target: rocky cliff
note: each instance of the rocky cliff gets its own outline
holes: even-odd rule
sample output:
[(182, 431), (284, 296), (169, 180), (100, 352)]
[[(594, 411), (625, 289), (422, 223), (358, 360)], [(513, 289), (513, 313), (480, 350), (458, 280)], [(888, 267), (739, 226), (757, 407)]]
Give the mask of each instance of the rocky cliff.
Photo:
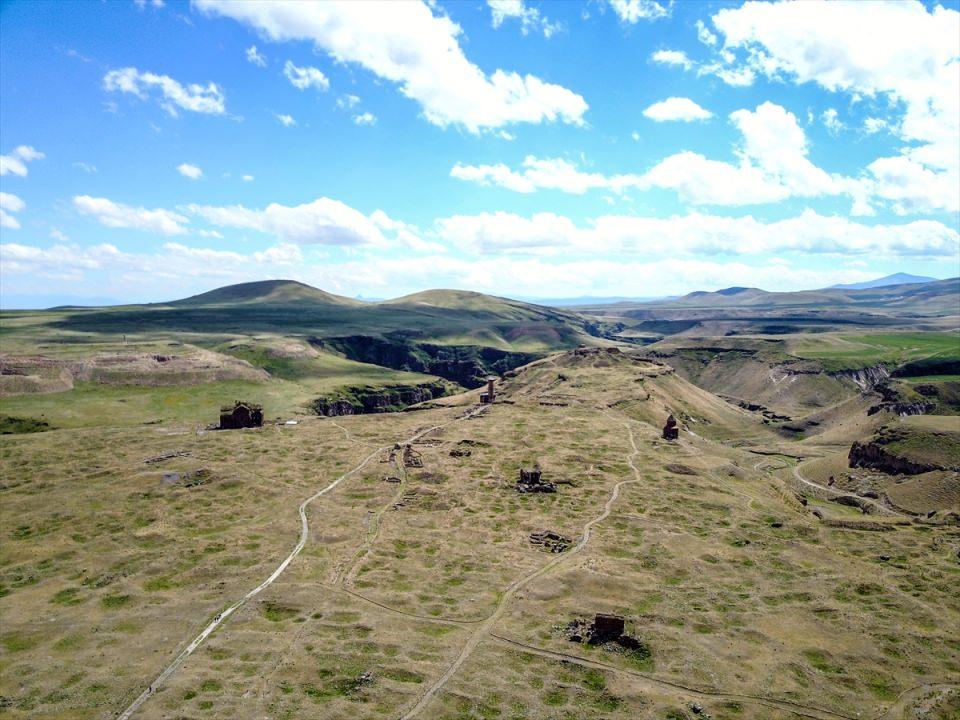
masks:
[(501, 350), (496, 348), (467, 345), (440, 345), (417, 342), (406, 336), (379, 337), (356, 335), (319, 340), (310, 340), (313, 344), (342, 354), (349, 359), (396, 369), (436, 375), (468, 388), (477, 388), (483, 385), (487, 376), (493, 374), (500, 375), (507, 371), (538, 359), (537, 354)]
[(319, 415), (328, 416), (337, 416), (393, 412), (400, 411), (409, 406), (449, 394), (447, 384), (439, 382), (416, 385), (402, 385), (379, 388), (351, 387), (345, 388), (333, 396), (317, 398), (311, 404), (311, 409)]
[(886, 366), (880, 364), (872, 366), (852, 370), (846, 370), (830, 372), (827, 374), (837, 379), (845, 379), (850, 380), (859, 387), (860, 390), (865, 392), (870, 390), (890, 377), (890, 373)]

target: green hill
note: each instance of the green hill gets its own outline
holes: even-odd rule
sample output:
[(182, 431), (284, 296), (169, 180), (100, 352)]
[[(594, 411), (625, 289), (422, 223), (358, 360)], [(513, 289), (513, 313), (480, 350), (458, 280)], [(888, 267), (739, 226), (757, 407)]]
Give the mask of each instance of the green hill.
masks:
[(361, 305), (359, 301), (329, 293), (297, 281), (287, 280), (268, 280), (231, 285), (165, 304), (173, 306), (197, 306), (247, 304), (268, 304), (281, 305), (320, 304)]

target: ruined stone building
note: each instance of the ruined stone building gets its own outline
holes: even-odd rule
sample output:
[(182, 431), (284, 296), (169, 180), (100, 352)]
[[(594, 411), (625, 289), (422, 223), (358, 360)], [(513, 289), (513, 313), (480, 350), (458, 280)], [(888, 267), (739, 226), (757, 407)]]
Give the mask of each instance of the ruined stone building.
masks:
[(219, 429), (234, 429), (260, 427), (263, 425), (263, 417), (262, 406), (252, 403), (237, 401), (231, 406), (225, 406), (221, 408)]
[(494, 402), (496, 393), (495, 392), (494, 383), (496, 378), (488, 376), (486, 390), (480, 393), (480, 404), (489, 404)]
[(676, 420), (672, 414), (670, 414), (663, 429), (662, 436), (664, 439), (671, 440), (677, 440), (679, 437), (679, 428)]

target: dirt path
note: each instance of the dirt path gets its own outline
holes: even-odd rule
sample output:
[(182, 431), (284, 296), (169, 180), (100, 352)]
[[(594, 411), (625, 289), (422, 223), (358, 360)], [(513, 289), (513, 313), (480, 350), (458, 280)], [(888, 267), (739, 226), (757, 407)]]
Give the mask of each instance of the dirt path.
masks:
[(668, 681), (654, 678), (645, 674), (598, 661), (570, 654), (553, 651), (522, 643), (492, 632), (489, 635), (502, 643), (527, 653), (555, 660), (608, 671), (627, 676), (637, 685), (649, 691), (680, 695), (690, 699), (709, 700), (726, 700), (763, 706), (792, 713), (800, 717), (822, 720), (858, 720), (853, 717), (827, 710), (764, 697), (732, 693), (704, 691)]
[[(793, 466), (793, 475), (798, 481), (806, 485), (817, 489), (832, 497), (836, 497), (844, 495), (855, 495), (851, 492), (847, 493), (838, 491), (832, 488), (818, 484), (806, 478), (800, 473), (799, 466)], [(878, 509), (881, 514), (892, 515), (912, 520), (912, 516), (906, 514), (892, 509), (871, 499), (856, 495), (858, 499)]]
[(633, 479), (622, 480), (616, 484), (601, 513), (584, 526), (580, 541), (569, 550), (533, 572), (514, 581), (503, 593), (494, 611), (468, 639), (458, 656), (448, 668), (420, 698), (412, 708), (402, 716), (402, 720), (410, 720), (419, 714), (472, 654), (484, 637), (490, 634), (490, 630), (504, 612), (508, 603), (518, 591), (537, 578), (547, 573), (576, 555), (586, 547), (590, 539), (593, 528), (609, 516), (623, 486), (641, 481), (640, 471), (634, 463), (634, 456), (639, 453), (632, 427), (626, 423), (632, 450), (627, 459), (634, 475)]
[[(335, 489), (340, 483), (360, 470), (381, 453), (389, 449), (393, 445), (385, 445), (375, 449), (358, 464), (303, 501), (298, 508), (301, 527), (298, 542), (292, 550), (267, 579), (215, 616), (203, 629), (174, 659), (132, 703), (118, 716), (118, 720), (128, 720), (150, 697), (202, 644), (219, 627), (236, 611), (275, 582), (304, 548), (309, 536), (309, 527), (306, 510), (313, 501)], [(481, 411), (475, 407), (466, 413), (447, 422), (417, 432), (402, 443), (411, 443), (429, 433), (458, 421), (473, 417)]]

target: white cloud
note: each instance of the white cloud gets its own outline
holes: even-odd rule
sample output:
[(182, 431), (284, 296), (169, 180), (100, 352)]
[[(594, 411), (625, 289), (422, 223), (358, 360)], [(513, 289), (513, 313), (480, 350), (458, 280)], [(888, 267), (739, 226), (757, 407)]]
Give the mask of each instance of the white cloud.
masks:
[(759, 169), (746, 162), (737, 165), (709, 159), (697, 153), (686, 151), (669, 156), (650, 169), (644, 176), (644, 186), (674, 190), (686, 202), (696, 205), (712, 205), (735, 206), (777, 202), (789, 197), (789, 191), (779, 183), (773, 182)]
[(253, 182), (255, 179), (254, 175), (248, 174), (244, 174), (241, 179), (245, 182)]
[(687, 70), (691, 69), (694, 65), (693, 61), (688, 57), (684, 51), (666, 49), (655, 51), (651, 56), (652, 61), (659, 64), (671, 66), (680, 66)]
[(872, 177), (867, 181), (871, 194), (891, 202), (894, 212), (901, 215), (915, 213), (932, 213), (940, 211), (955, 213), (960, 211), (960, 186), (945, 178), (946, 173), (937, 173), (920, 163), (915, 162), (906, 156), (879, 158), (866, 167)]
[(177, 108), (198, 113), (220, 115), (226, 112), (224, 94), (216, 84), (211, 82), (206, 85), (192, 84), (185, 86), (166, 75), (160, 75), (150, 72), (144, 72), (132, 67), (109, 71), (103, 78), (103, 88), (109, 92), (120, 92), (132, 94), (141, 99), (146, 99), (151, 89), (158, 89), (162, 96), (159, 104), (170, 115), (175, 117), (179, 114)]
[(670, 121), (681, 121), (688, 122), (698, 120), (705, 120), (710, 118), (714, 115), (688, 98), (678, 97), (671, 97), (667, 99), (653, 104), (643, 111), (643, 115), (657, 122)]
[(259, 51), (255, 45), (253, 45), (246, 49), (246, 57), (247, 61), (259, 67), (266, 67), (267, 63), (266, 57)]
[(582, 253), (588, 256), (612, 252), (622, 253), (626, 262), (633, 255), (650, 258), (665, 257), (724, 255), (760, 255), (775, 253), (900, 257), (908, 256), (955, 258), (960, 249), (960, 234), (939, 222), (920, 220), (901, 225), (864, 225), (844, 217), (826, 216), (808, 210), (796, 217), (772, 222), (762, 222), (749, 215), (736, 218), (691, 213), (686, 215), (663, 218), (611, 215), (597, 217), (578, 227), (569, 218), (551, 213), (540, 213), (528, 218), (505, 212), (453, 216), (436, 220), (437, 232), (442, 239), (470, 252), (486, 254), (539, 254), (568, 256), (572, 253)]
[(558, 23), (553, 23), (543, 16), (538, 9), (526, 5), (524, 0), (486, 0), (491, 12), (492, 24), (493, 28), (499, 28), (507, 18), (521, 21), (521, 34), (526, 35), (532, 30), (542, 32), (545, 37), (549, 38), (563, 27)]
[(831, 134), (835, 136), (843, 129), (847, 126), (840, 120), (838, 111), (834, 108), (827, 108), (821, 115), (821, 119), (824, 125)]
[(697, 32), (699, 41), (706, 45), (713, 47), (717, 44), (718, 40), (717, 36), (710, 30), (702, 20), (698, 19), (696, 23)]
[[(903, 120), (896, 125), (896, 133), (909, 144), (902, 149), (902, 156), (921, 167), (909, 168), (895, 157), (879, 167), (884, 173), (896, 164), (898, 179), (923, 178), (925, 188), (935, 182), (934, 194), (938, 199), (957, 192), (960, 182), (960, 12), (939, 6), (929, 8), (915, 0), (871, 4), (869, 13), (863, 13), (863, 3), (844, 0), (833, 2), (810, 1), (769, 4), (749, 2), (738, 8), (722, 9), (711, 18), (731, 55), (736, 49), (744, 53), (743, 65), (759, 74), (798, 83), (814, 83), (830, 91), (848, 93), (853, 100), (881, 96), (904, 107)], [(880, 187), (880, 197), (891, 197), (892, 189)], [(936, 207), (956, 207), (956, 203), (936, 202)], [(900, 203), (901, 210), (919, 206)]]
[(23, 200), (16, 195), (4, 192), (0, 192), (0, 227), (4, 227), (10, 229), (18, 229), (21, 227), (18, 220), (14, 217), (13, 213), (17, 213), (23, 210), (26, 206)]
[(329, 89), (330, 84), (328, 79), (323, 72), (312, 66), (298, 67), (291, 61), (287, 59), (283, 71), (285, 76), (295, 88), (302, 90), (312, 87), (322, 91)]
[(731, 113), (730, 118), (742, 134), (741, 156), (755, 164), (768, 177), (783, 186), (793, 195), (803, 197), (838, 194), (844, 190), (843, 184), (812, 163), (807, 157), (808, 151), (807, 138), (794, 115), (782, 107), (769, 101), (757, 106), (756, 111), (740, 110)]
[(377, 117), (371, 112), (367, 111), (353, 116), (353, 120), (354, 124), (371, 126), (377, 123)]
[(72, 164), (78, 168), (89, 174), (94, 174), (98, 173), (98, 168), (94, 165), (83, 162), (76, 162)]
[(360, 97), (351, 94), (347, 94), (338, 98), (336, 102), (338, 109), (344, 110), (352, 108), (360, 102)]
[(26, 276), (29, 280), (42, 277), (71, 282), (82, 282), (92, 273), (99, 273), (97, 286), (125, 287), (126, 292), (141, 296), (144, 291), (159, 293), (157, 297), (167, 299), (177, 294), (170, 290), (194, 279), (200, 280), (202, 290), (232, 282), (286, 276), (296, 273), (303, 260), (300, 248), (295, 245), (281, 244), (247, 254), (232, 251), (193, 247), (178, 243), (166, 243), (156, 253), (126, 253), (109, 244), (82, 247), (74, 244), (60, 243), (48, 249), (13, 243), (2, 243), (0, 247), (0, 270), (7, 286), (19, 276)]
[(889, 127), (887, 121), (881, 118), (873, 117), (867, 117), (864, 121), (863, 129), (866, 134), (875, 134)]
[(272, 203), (262, 210), (249, 208), (239, 205), (225, 207), (193, 205), (186, 206), (188, 211), (203, 218), (215, 226), (252, 230), (277, 237), (286, 242), (340, 246), (385, 246), (389, 242), (381, 231), (385, 227), (382, 219), (388, 216), (370, 217), (339, 201), (324, 197), (295, 207)]
[(55, 228), (50, 231), (49, 236), (50, 237), (61, 242), (65, 242), (69, 241), (69, 237), (64, 233), (58, 229)]
[[(154, 8), (158, 9), (163, 8), (165, 4), (164, 0), (149, 0), (149, 4)], [(145, 9), (148, 3), (148, 0), (134, 0), (135, 5), (141, 10)]]
[(640, 20), (655, 20), (670, 16), (670, 9), (655, 0), (607, 0), (617, 16), (623, 22), (635, 24)]
[(194, 165), (187, 163), (183, 163), (177, 167), (177, 171), (183, 176), (193, 180), (199, 180), (203, 175), (202, 169)]
[(4, 176), (10, 174), (24, 177), (28, 175), (28, 170), (27, 163), (44, 158), (44, 153), (35, 150), (32, 146), (20, 145), (15, 148), (9, 155), (0, 155), (0, 176)]
[(83, 195), (73, 197), (73, 203), (76, 210), (82, 214), (92, 216), (105, 226), (115, 228), (127, 228), (169, 235), (183, 234), (187, 231), (183, 225), (189, 221), (183, 216), (166, 209), (148, 209), (141, 207), (136, 207), (114, 202), (106, 198), (99, 198)]
[(521, 193), (532, 193), (539, 189), (551, 189), (574, 194), (582, 194), (592, 189), (609, 189), (619, 192), (627, 187), (639, 184), (638, 176), (618, 175), (607, 177), (598, 173), (586, 173), (579, 170), (570, 162), (561, 158), (541, 159), (531, 155), (526, 157), (522, 164), (523, 170), (518, 172), (502, 164), (471, 166), (458, 163), (451, 169), (450, 176), (458, 179), (474, 182), (484, 186), (496, 185)]
[(474, 133), (518, 122), (536, 123), (558, 121), (581, 125), (588, 105), (580, 95), (534, 76), (496, 70), (490, 76), (468, 60), (458, 42), (462, 29), (445, 15), (435, 15), (427, 3), (419, 2), (332, 2), (315, 3), (267, 1), (229, 2), (223, 0), (195, 0), (195, 6), (204, 12), (229, 17), (254, 27), (272, 41), (310, 41), (341, 63), (357, 63), (382, 78), (399, 84), (402, 93), (420, 104), (425, 118), (438, 126), (459, 125)]
[(868, 190), (860, 181), (828, 174), (808, 159), (807, 139), (795, 116), (779, 106), (768, 102), (757, 107), (755, 111), (737, 110), (729, 116), (743, 137), (735, 151), (737, 163), (709, 159), (700, 154), (686, 151), (666, 157), (644, 173), (628, 173), (609, 176), (584, 172), (568, 161), (560, 159), (540, 159), (530, 155), (524, 159), (521, 170), (516, 171), (503, 164), (470, 166), (458, 163), (451, 170), (451, 177), (488, 186), (494, 185), (529, 194), (539, 189), (552, 189), (579, 195), (594, 188), (621, 193), (629, 189), (646, 190), (657, 188), (673, 190), (686, 202), (696, 205), (736, 206), (777, 202), (792, 197), (811, 197), (848, 194), (858, 203), (858, 214), (870, 214), (871, 210), (864, 200)]
[(288, 114), (280, 114), (278, 113), (274, 115), (278, 121), (285, 127), (289, 127), (296, 126), (296, 122), (294, 118)]

